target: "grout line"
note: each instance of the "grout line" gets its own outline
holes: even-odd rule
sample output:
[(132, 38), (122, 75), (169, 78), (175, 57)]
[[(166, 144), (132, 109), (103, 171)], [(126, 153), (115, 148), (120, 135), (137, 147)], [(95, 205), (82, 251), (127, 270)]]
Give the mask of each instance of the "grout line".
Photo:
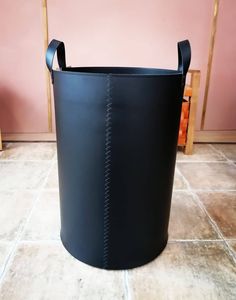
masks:
[(59, 185), (56, 187), (44, 187), (44, 190), (50, 192), (60, 191), (59, 190)]
[(178, 173), (183, 180), (186, 185), (187, 189), (184, 190), (188, 191), (191, 191), (191, 188), (189, 183), (182, 173), (179, 169), (176, 163), (176, 169)]
[[(49, 243), (61, 243), (61, 240), (59, 239), (51, 239), (39, 240), (41, 239), (35, 240), (26, 240), (23, 239), (19, 240), (19, 243), (26, 244), (32, 244)], [(168, 242), (221, 242), (224, 240), (222, 239), (169, 239)], [(12, 242), (10, 241), (0, 241), (0, 243), (5, 243), (7, 244)], [(226, 239), (230, 242), (231, 241), (236, 242), (236, 239)]]
[(236, 255), (229, 246), (229, 245), (225, 239), (220, 229), (217, 224), (210, 215), (205, 207), (201, 201), (196, 193), (192, 192), (192, 195), (198, 205), (201, 209), (208, 217), (211, 224), (217, 233), (218, 235), (224, 243), (226, 247), (228, 253), (231, 257), (235, 263), (236, 265)]
[(173, 192), (188, 192), (188, 189), (175, 189), (173, 186)]
[[(190, 187), (191, 191), (198, 192), (213, 192), (215, 193), (220, 192), (218, 193), (223, 192), (236, 192), (236, 189), (212, 189), (208, 188), (204, 189), (195, 189), (191, 188)], [(183, 191), (187, 192), (185, 191), (189, 191), (189, 189), (177, 189), (173, 188), (173, 191), (179, 192)]]
[[(31, 188), (33, 189), (27, 188), (12, 188), (8, 189), (0, 189), (0, 193), (3, 192), (10, 192), (14, 193), (19, 192), (28, 192), (35, 193), (41, 190), (41, 188)], [(47, 188), (46, 188), (43, 189), (46, 191), (50, 190), (49, 191), (51, 190)], [(55, 189), (54, 190), (55, 192)]]
[(194, 163), (192, 164), (197, 163), (221, 163), (221, 164), (229, 162), (226, 160), (179, 160), (181, 161), (177, 160), (176, 159), (176, 163)]
[(204, 189), (197, 189), (191, 188), (191, 187), (188, 181), (182, 173), (178, 167), (177, 163), (175, 167), (175, 168), (177, 172), (183, 180), (187, 188), (185, 189), (175, 189), (173, 186), (173, 192), (185, 192), (190, 191), (191, 193), (194, 192), (215, 192), (213, 193), (220, 192), (236, 192), (236, 189), (212, 189), (208, 188)]
[(33, 159), (32, 160), (28, 159), (0, 159), (0, 163), (5, 163), (12, 162), (10, 163), (22, 162), (20, 163), (25, 162), (30, 162), (45, 163), (50, 163), (52, 159), (54, 159), (54, 155), (53, 154), (53, 158), (49, 159), (39, 160), (41, 159), (37, 160)]
[(176, 163), (175, 168), (176, 173), (180, 175), (181, 177), (181, 173), (179, 169), (178, 168), (177, 164)]
[(178, 168), (178, 170), (183, 179), (186, 184), (189, 191), (192, 195), (193, 199), (200, 209), (206, 214), (209, 219), (209, 221), (213, 228), (224, 243), (225, 244), (225, 248), (230, 256), (233, 260), (236, 265), (236, 255), (229, 244), (225, 239), (218, 226), (214, 220), (212, 218), (199, 198), (195, 190), (192, 190), (189, 183), (185, 177), (181, 172)]
[(211, 144), (209, 144), (209, 146), (215, 153), (220, 155), (227, 160), (229, 159), (224, 155), (224, 153), (223, 152), (217, 149)]
[(125, 299), (127, 300), (131, 300), (130, 290), (129, 285), (128, 274), (128, 270), (124, 270), (124, 281), (125, 295)]
[(173, 191), (190, 191), (191, 193), (194, 192), (213, 192), (215, 193), (220, 192), (218, 193), (223, 192), (236, 192), (236, 189), (212, 189), (208, 188), (204, 189), (197, 189), (191, 188), (191, 187), (188, 181), (183, 174), (182, 174), (177, 165), (176, 164), (176, 169), (179, 174), (183, 180), (187, 187), (186, 189), (174, 189), (173, 187)]
[(206, 189), (192, 189), (192, 191), (197, 192), (236, 192), (236, 189), (212, 189), (208, 188)]
[(217, 149), (212, 145), (209, 146), (214, 150), (214, 151), (222, 156), (228, 163), (228, 164), (233, 165), (236, 167), (236, 164), (235, 166), (234, 161), (229, 159), (222, 151)]
[(209, 144), (210, 148), (217, 154), (221, 155), (223, 159), (224, 158), (227, 162), (229, 160), (223, 152), (216, 148), (211, 144)]
[[(61, 243), (61, 240), (59, 239), (48, 239), (42, 240), (44, 239), (32, 240), (28, 240), (22, 239), (18, 241), (18, 243), (27, 244), (32, 244), (49, 243)], [(221, 242), (224, 240), (222, 239), (169, 239), (168, 242)], [(1, 244), (9, 244), (13, 241), (8, 240), (10, 241), (5, 240), (1, 240), (0, 243)], [(226, 239), (226, 241), (231, 242), (236, 242), (236, 239)]]
[(223, 239), (211, 239), (213, 240), (209, 239), (170, 239), (169, 238), (168, 243), (186, 243), (197, 242), (201, 242), (199, 243), (204, 242), (205, 244), (205, 242), (209, 243), (207, 242), (223, 242)]
[[(54, 165), (54, 157), (53, 157), (51, 161), (51, 163), (48, 168), (48, 172), (47, 172), (43, 182), (41, 188), (38, 189), (38, 194), (34, 201), (34, 202), (26, 220), (19, 229), (16, 237), (11, 248), (7, 257), (5, 260), (4, 265), (1, 272), (0, 277), (0, 284), (2, 283), (5, 276), (5, 275), (10, 267), (11, 264), (15, 256), (18, 246), (19, 242), (23, 236), (27, 226), (31, 218), (33, 212), (41, 196), (44, 191), (44, 187), (46, 184), (49, 177), (49, 175)], [(57, 154), (53, 155), (55, 156)]]
[(60, 239), (56, 239), (40, 240), (41, 239), (37, 240), (26, 240), (22, 239), (18, 241), (18, 243), (23, 244), (38, 244), (43, 243), (41, 244), (48, 243), (61, 243), (61, 240)]
[[(27, 192), (36, 193), (40, 191), (41, 190), (41, 186), (40, 188), (17, 188), (3, 189), (5, 188), (1, 189), (0, 187), (0, 193), (3, 192), (10, 192), (14, 193), (19, 192)], [(49, 187), (49, 188), (44, 186), (44, 188), (43, 186), (44, 191), (53, 192), (59, 191), (59, 184), (58, 186), (54, 188), (53, 186), (53, 188)], [(50, 169), (50, 164), (49, 167)]]
[(236, 254), (234, 250), (227, 239), (224, 238), (224, 242), (226, 245), (226, 247), (229, 253), (233, 259), (236, 265)]

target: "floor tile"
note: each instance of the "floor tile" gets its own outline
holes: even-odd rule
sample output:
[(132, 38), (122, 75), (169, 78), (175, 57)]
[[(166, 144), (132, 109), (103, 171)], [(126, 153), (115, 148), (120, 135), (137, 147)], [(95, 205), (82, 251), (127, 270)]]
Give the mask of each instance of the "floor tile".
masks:
[(52, 240), (59, 239), (60, 233), (60, 218), (59, 199), (59, 195), (58, 191), (44, 191), (41, 195), (33, 211), (30, 219), (25, 230), (23, 238), (25, 240)]
[(0, 161), (0, 190), (21, 189), (35, 189), (40, 188), (42, 184), (47, 172), (49, 168), (49, 162), (22, 162), (18, 161), (14, 162), (10, 161)]
[(124, 291), (123, 272), (119, 271), (107, 271), (94, 268), (81, 263), (66, 252), (60, 243), (54, 242), (50, 244), (45, 243), (36, 245), (36, 243), (27, 244), (23, 244), (19, 247), (10, 269), (6, 275), (0, 293), (0, 300), (36, 300), (40, 299), (49, 300), (55, 299), (60, 300), (70, 300), (75, 299), (86, 300), (105, 299), (110, 300), (112, 299), (117, 300), (124, 299)]
[(199, 199), (201, 200), (212, 219), (215, 221), (225, 238), (236, 238), (236, 192), (199, 192), (198, 195)]
[(213, 147), (216, 148), (216, 149), (221, 151), (227, 158), (231, 160), (236, 161), (236, 144), (213, 144)]
[(47, 184), (46, 182), (45, 188), (49, 188), (58, 189), (58, 173), (57, 162), (55, 161), (54, 165), (48, 177)]
[[(188, 188), (184, 176), (192, 189), (196, 189), (197, 195), (211, 217), (217, 224), (236, 256), (236, 192), (226, 190), (236, 190), (236, 166), (226, 162), (224, 155), (236, 164), (235, 153), (236, 145), (219, 145), (195, 144), (193, 156), (187, 156), (179, 152), (177, 158), (178, 169), (175, 173), (174, 185), (169, 230), (169, 242), (164, 252), (155, 260), (145, 266), (128, 271), (127, 282), (122, 271), (106, 271), (87, 266), (73, 258), (63, 247), (59, 239), (60, 225), (60, 216), (58, 186), (58, 180), (55, 143), (7, 143), (7, 150), (0, 153), (0, 274), (11, 250), (18, 231), (24, 223), (31, 209), (35, 199), (39, 196), (39, 189), (47, 177), (46, 185), (35, 206), (12, 262), (3, 279), (0, 295), (0, 300), (17, 300), (86, 299), (90, 300), (97, 299), (163, 300), (208, 299), (236, 299), (236, 267), (224, 244), (219, 238), (211, 224), (208, 217), (200, 208)], [(53, 168), (48, 176), (52, 158), (55, 163)], [(197, 240), (190, 243), (183, 240)], [(213, 242), (203, 240), (219, 240)], [(129, 287), (128, 292), (126, 282)]]
[(193, 300), (208, 299), (221, 300), (223, 299), (232, 300), (236, 299), (236, 267), (233, 263), (232, 258), (228, 256), (224, 249), (223, 243), (219, 242), (211, 243), (213, 242), (199, 243), (195, 242), (193, 243), (170, 243), (161, 255), (155, 260), (145, 266), (129, 271), (128, 279), (130, 289), (131, 299), (140, 300), (146, 299), (151, 300), (164, 300), (168, 299), (172, 300)]
[(7, 257), (9, 254), (11, 249), (12, 243), (13, 242), (1, 242), (0, 240), (0, 276), (4, 268), (4, 263), (5, 265)]
[(228, 242), (231, 247), (234, 251), (235, 253), (235, 258), (236, 256), (236, 240), (229, 240)]
[(174, 182), (173, 189), (187, 189), (187, 186), (183, 178), (179, 173), (178, 171), (175, 171)]
[(186, 155), (182, 152), (184, 151), (178, 151), (177, 154), (177, 161), (221, 161), (226, 159), (220, 154), (215, 151), (212, 148), (209, 144), (194, 144), (193, 150), (193, 154), (191, 155)]
[(28, 143), (19, 142), (15, 143), (4, 143), (4, 152), (3, 150), (1, 157), (0, 155), (0, 160), (48, 160), (52, 159), (55, 154), (56, 150), (56, 145), (55, 143), (47, 142), (34, 142)]
[(33, 204), (38, 194), (28, 191), (20, 191), (16, 192), (8, 191), (1, 191), (0, 194), (0, 240), (11, 240), (15, 239), (18, 232), (21, 227), (24, 223), (29, 214), (29, 213), (33, 206)]
[(188, 181), (192, 189), (236, 189), (236, 167), (230, 164), (226, 163), (178, 163), (178, 168)]
[(211, 225), (207, 216), (198, 206), (194, 201), (191, 195), (187, 192), (184, 192), (175, 192), (173, 193), (171, 209), (169, 228), (169, 240), (180, 239), (217, 239), (219, 238), (217, 234)]

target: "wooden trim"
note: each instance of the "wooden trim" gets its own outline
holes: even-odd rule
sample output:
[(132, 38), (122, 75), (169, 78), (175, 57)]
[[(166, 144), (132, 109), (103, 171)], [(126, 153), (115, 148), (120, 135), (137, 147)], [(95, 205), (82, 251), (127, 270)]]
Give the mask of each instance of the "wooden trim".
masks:
[(2, 149), (2, 141), (1, 128), (0, 131), (0, 152)]
[(198, 69), (189, 69), (188, 72), (189, 73), (191, 74), (196, 72), (200, 72), (200, 70)]
[(184, 97), (191, 97), (192, 95), (192, 87), (189, 85), (185, 85), (184, 93)]
[(56, 134), (54, 133), (4, 133), (6, 134), (2, 134), (3, 140), (4, 141), (56, 141)]
[[(51, 80), (49, 72), (45, 64), (45, 73), (46, 81), (47, 99), (48, 117), (48, 130), (51, 134), (52, 130), (52, 108), (51, 89)], [(47, 4), (47, 0), (42, 0), (42, 4), (43, 20), (43, 27), (44, 45), (44, 49), (45, 55), (48, 45), (48, 40), (49, 42), (48, 35), (48, 23)]]
[[(236, 143), (236, 130), (231, 130), (233, 131), (195, 131), (194, 140), (195, 143), (201, 142), (216, 143)], [(52, 141), (56, 141), (56, 134), (54, 133), (8, 133), (3, 133), (2, 136), (3, 141)]]
[(201, 130), (205, 129), (204, 128), (205, 120), (207, 105), (210, 82), (210, 79), (212, 67), (212, 63), (214, 50), (215, 40), (217, 24), (217, 21), (219, 9), (219, 0), (214, 0), (214, 12), (213, 16), (211, 34), (210, 43), (208, 57), (207, 71), (205, 87), (203, 104), (201, 120)]
[(195, 128), (195, 124), (197, 109), (197, 105), (199, 92), (200, 80), (200, 71), (195, 70), (197, 71), (191, 73), (191, 78), (190, 85), (192, 89), (192, 95), (190, 99), (190, 103), (189, 118), (188, 123), (187, 136), (186, 145), (184, 151), (185, 154), (188, 155), (192, 154), (193, 148), (194, 134)]
[(198, 142), (217, 143), (236, 143), (236, 130), (228, 131), (208, 131), (204, 130), (206, 131), (195, 131), (195, 135), (194, 142)]

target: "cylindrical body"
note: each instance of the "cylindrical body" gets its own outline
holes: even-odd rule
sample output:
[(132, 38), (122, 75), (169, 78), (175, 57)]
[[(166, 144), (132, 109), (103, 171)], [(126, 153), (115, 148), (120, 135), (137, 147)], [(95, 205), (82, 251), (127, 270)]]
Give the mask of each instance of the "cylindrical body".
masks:
[(132, 268), (143, 264), (153, 259), (164, 249), (168, 238), (168, 227), (175, 163), (178, 132), (183, 90), (183, 75), (181, 71), (135, 68), (109, 68), (89, 67), (87, 68), (64, 68), (59, 71), (53, 71), (57, 140), (60, 196), (61, 218), (61, 239), (66, 249), (75, 257), (84, 262), (97, 267), (108, 269), (121, 269)]

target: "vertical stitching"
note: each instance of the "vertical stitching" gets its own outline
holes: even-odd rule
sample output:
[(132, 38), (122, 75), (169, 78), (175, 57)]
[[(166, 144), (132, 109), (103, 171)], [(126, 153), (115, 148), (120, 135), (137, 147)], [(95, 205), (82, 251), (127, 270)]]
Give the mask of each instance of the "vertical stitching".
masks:
[(111, 154), (112, 124), (112, 108), (111, 85), (111, 75), (108, 73), (106, 83), (107, 81), (106, 92), (106, 104), (105, 127), (105, 159), (104, 182), (104, 233), (103, 240), (104, 238), (103, 251), (103, 267), (108, 268), (109, 243), (110, 225), (110, 195), (111, 173), (111, 161), (112, 157)]

